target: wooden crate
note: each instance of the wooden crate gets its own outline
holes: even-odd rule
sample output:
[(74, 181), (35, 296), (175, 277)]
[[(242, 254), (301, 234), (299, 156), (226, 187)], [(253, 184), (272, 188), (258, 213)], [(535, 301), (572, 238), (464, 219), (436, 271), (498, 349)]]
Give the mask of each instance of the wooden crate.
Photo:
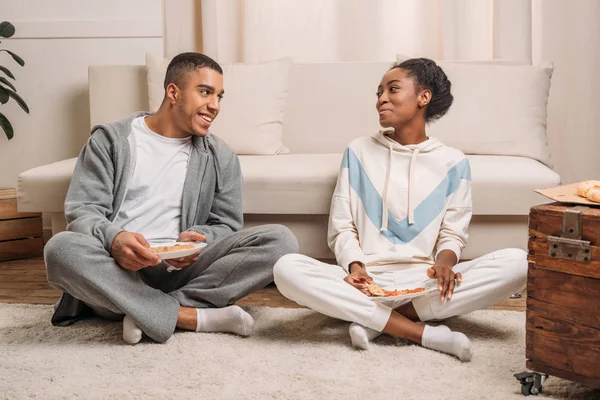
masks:
[(533, 207), (530, 212), (529, 229), (529, 242), (526, 325), (526, 366), (531, 370), (579, 382), (590, 387), (600, 388), (600, 308), (598, 304), (600, 297), (600, 208), (575, 206), (555, 203)]
[(0, 261), (42, 256), (43, 252), (43, 231), (42, 218), (40, 213), (17, 213), (16, 189), (0, 189)]

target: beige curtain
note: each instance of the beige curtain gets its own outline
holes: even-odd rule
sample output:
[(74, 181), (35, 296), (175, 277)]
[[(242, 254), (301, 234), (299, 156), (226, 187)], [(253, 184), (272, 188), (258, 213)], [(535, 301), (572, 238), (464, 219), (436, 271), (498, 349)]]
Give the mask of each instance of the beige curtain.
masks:
[(200, 0), (163, 0), (163, 41), (164, 47), (163, 52), (166, 57), (172, 57), (180, 53), (190, 51), (202, 51), (202, 18), (201, 9), (202, 5)]
[[(600, 157), (596, 157), (600, 144), (600, 101), (597, 94), (600, 90), (600, 0), (276, 0), (165, 0), (165, 54), (172, 55), (191, 47), (198, 49), (222, 62), (257, 62), (290, 56), (297, 62), (372, 61), (393, 61), (396, 52), (412, 56), (424, 56), (439, 60), (477, 60), (500, 59), (538, 63), (551, 60), (555, 67), (548, 107), (548, 139), (555, 169), (561, 174), (564, 183), (593, 178), (600, 179)], [(190, 22), (190, 15), (195, 16), (195, 22)]]
[(258, 62), (290, 55), (297, 62), (369, 61), (393, 60), (395, 53), (426, 56), (436, 59), (478, 59), (505, 58), (529, 61), (531, 57), (531, 5), (529, 0), (497, 0), (493, 1), (471, 0), (220, 0), (202, 0), (203, 26), (203, 44), (205, 52), (224, 62)]

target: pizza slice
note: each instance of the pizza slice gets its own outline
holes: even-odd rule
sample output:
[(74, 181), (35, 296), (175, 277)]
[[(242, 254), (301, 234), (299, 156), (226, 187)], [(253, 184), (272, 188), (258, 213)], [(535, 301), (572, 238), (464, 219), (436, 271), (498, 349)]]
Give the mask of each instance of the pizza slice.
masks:
[(151, 250), (156, 253), (161, 253), (166, 252), (177, 251), (181, 250), (194, 249), (196, 245), (190, 244), (176, 244), (172, 246), (166, 246), (152, 247)]
[(423, 292), (426, 289), (422, 287), (413, 289), (396, 290), (396, 289), (391, 291), (385, 290), (374, 283), (371, 283), (367, 288), (372, 297), (389, 297)]

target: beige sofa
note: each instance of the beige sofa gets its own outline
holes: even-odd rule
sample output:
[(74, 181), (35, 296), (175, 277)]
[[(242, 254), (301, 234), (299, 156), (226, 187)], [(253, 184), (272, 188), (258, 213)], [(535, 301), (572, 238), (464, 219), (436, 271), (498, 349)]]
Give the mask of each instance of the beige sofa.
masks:
[[(469, 243), (463, 254), (463, 259), (470, 259), (500, 248), (510, 247), (527, 248), (527, 217), (530, 207), (547, 201), (531, 189), (554, 186), (560, 183), (560, 177), (551, 169), (545, 136), (545, 109), (550, 81), (551, 69), (546, 68), (546, 75), (540, 75), (536, 67), (488, 66), (449, 65), (445, 66), (453, 84), (455, 103), (448, 115), (430, 129), (431, 133), (468, 154), (472, 170), (473, 217), (469, 233)], [(382, 76), (391, 63), (316, 63), (312, 64), (292, 64), (289, 76), (283, 121), (283, 142), (291, 154), (267, 155), (240, 155), (244, 182), (244, 210), (246, 226), (268, 223), (280, 223), (289, 227), (299, 239), (301, 252), (317, 258), (334, 258), (326, 243), (326, 229), (331, 197), (345, 146), (354, 138), (374, 133), (378, 126), (375, 105), (375, 90)], [(90, 66), (89, 73), (91, 124), (115, 120), (136, 111), (149, 109), (147, 69), (143, 64), (117, 66)], [(65, 230), (63, 204), (75, 161), (70, 159), (24, 171), (18, 178), (18, 203), (20, 211), (50, 213), (53, 233)], [(511, 100), (510, 93), (503, 93), (507, 85), (517, 85), (520, 91)], [(498, 108), (484, 106), (486, 101), (497, 101)], [(516, 74), (526, 83), (512, 82), (512, 74)], [(532, 121), (521, 123), (530, 116)]]

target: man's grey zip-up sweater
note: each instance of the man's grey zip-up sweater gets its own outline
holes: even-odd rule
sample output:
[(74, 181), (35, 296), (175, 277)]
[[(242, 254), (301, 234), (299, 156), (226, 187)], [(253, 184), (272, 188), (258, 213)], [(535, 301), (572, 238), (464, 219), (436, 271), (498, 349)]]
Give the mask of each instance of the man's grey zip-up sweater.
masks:
[[(149, 113), (137, 113), (124, 119), (110, 123), (95, 126), (92, 130), (92, 135), (78, 158), (65, 202), (65, 215), (68, 223), (67, 230), (86, 234), (99, 238), (106, 250), (110, 252), (113, 240), (122, 229), (113, 222), (117, 215), (126, 193), (135, 165), (135, 149), (130, 149), (128, 137), (131, 133), (132, 119)], [(242, 177), (239, 161), (236, 154), (225, 142), (211, 134), (204, 137), (192, 136), (193, 147), (189, 157), (183, 192), (181, 216), (181, 231), (193, 231), (205, 235), (207, 243), (215, 242), (242, 228), (243, 224), (242, 203)]]

